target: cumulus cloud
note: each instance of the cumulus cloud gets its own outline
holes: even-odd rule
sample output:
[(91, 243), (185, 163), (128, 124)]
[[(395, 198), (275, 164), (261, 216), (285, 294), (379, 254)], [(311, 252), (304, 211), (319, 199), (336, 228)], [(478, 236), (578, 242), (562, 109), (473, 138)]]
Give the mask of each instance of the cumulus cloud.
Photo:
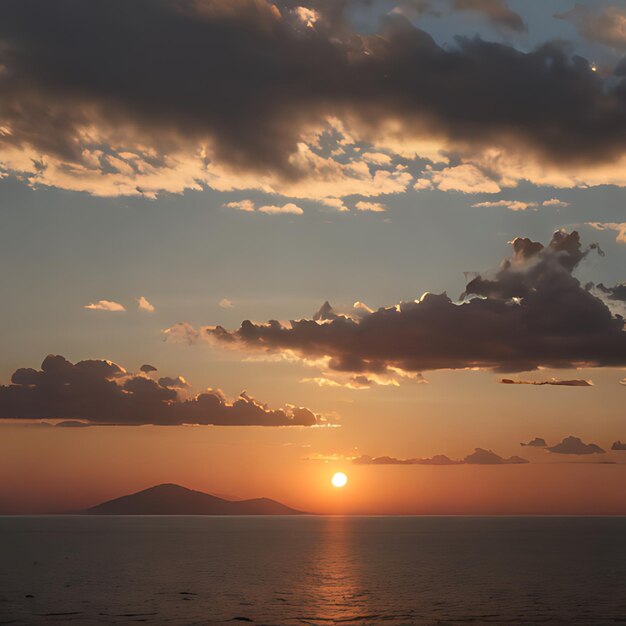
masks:
[(369, 212), (384, 212), (387, 210), (386, 206), (381, 203), (368, 201), (359, 201), (355, 203), (355, 207), (358, 211)]
[(153, 312), (156, 310), (155, 309), (154, 305), (149, 302), (144, 296), (141, 296), (137, 299), (138, 309), (147, 312)]
[(529, 447), (547, 447), (547, 444), (544, 438), (536, 437), (535, 438), (526, 443), (521, 443), (520, 445), (524, 447), (528, 446)]
[[(475, 38), (458, 40), (454, 46), (443, 47), (399, 12), (387, 16), (376, 33), (356, 33), (342, 14), (349, 3), (252, 0), (91, 0), (88, 4), (66, 0), (6, 0), (0, 4), (0, 164), (32, 185), (49, 185), (103, 195), (138, 194), (153, 197), (161, 191), (181, 192), (186, 189), (259, 190), (292, 198), (370, 197), (403, 191), (415, 181), (410, 173), (391, 168), (381, 154), (431, 158), (443, 166), (419, 175), (417, 186), (471, 192), (495, 192), (524, 180), (566, 186), (609, 183), (626, 184), (622, 159), (626, 152), (626, 93), (621, 76), (601, 77), (584, 59), (571, 55), (560, 43), (548, 43), (528, 52)], [(503, 0), (451, 0), (456, 9), (478, 11), (499, 26), (520, 33), (525, 25)], [(341, 135), (339, 153), (328, 154), (319, 138), (328, 124)], [(367, 160), (354, 153), (363, 144)]]
[(89, 360), (72, 363), (61, 356), (48, 355), (44, 360), (40, 369), (22, 368), (15, 371), (10, 384), (0, 386), (0, 419), (42, 420), (53, 419), (88, 422), (92, 424), (131, 425), (173, 425), (188, 424), (234, 426), (312, 426), (322, 423), (323, 419), (304, 407), (287, 406), (281, 409), (272, 409), (243, 393), (233, 402), (228, 402), (219, 391), (209, 390), (187, 399), (180, 399), (177, 389), (189, 387), (182, 377), (163, 377), (157, 382), (143, 375), (132, 374), (111, 361)]
[(293, 203), (287, 203), (281, 206), (275, 205), (265, 205), (258, 208), (259, 212), (272, 215), (288, 214), (299, 215), (303, 214), (302, 208)]
[(83, 306), (84, 309), (93, 310), (113, 312), (122, 312), (126, 311), (125, 307), (121, 304), (117, 302), (113, 301), (105, 300), (99, 300), (99, 301), (87, 304)]
[(239, 201), (234, 201), (226, 203), (224, 206), (228, 208), (231, 208), (246, 212), (251, 212), (255, 211), (255, 205), (253, 201), (248, 199), (246, 199)]
[(188, 389), (190, 386), (188, 382), (181, 375), (176, 377), (162, 377), (158, 379), (158, 384), (163, 387), (169, 388), (182, 389)]
[(463, 464), (486, 465), (521, 464), (529, 463), (528, 461), (518, 456), (513, 456), (509, 458), (504, 458), (490, 450), (486, 450), (481, 448), (476, 448), (473, 453), (469, 454), (463, 460), (453, 460), (445, 455), (436, 455), (430, 458), (417, 458), (401, 459), (387, 456), (375, 457), (364, 455), (352, 459), (352, 463), (362, 465), (459, 465)]
[(553, 446), (546, 448), (552, 453), (571, 455), (586, 455), (599, 453), (603, 453), (606, 451), (594, 443), (584, 443), (579, 437), (569, 436), (564, 438), (561, 442)]
[(623, 443), (619, 440), (613, 443), (611, 447), (611, 450), (620, 451), (622, 451), (626, 450), (626, 443)]
[(609, 222), (587, 222), (586, 225), (590, 226), (595, 229), (601, 231), (608, 230), (612, 230), (617, 232), (616, 241), (620, 243), (626, 243), (626, 222), (619, 223)]
[(302, 215), (303, 211), (300, 207), (293, 203), (286, 203), (283, 205), (264, 205), (257, 208), (252, 200), (243, 200), (226, 203), (224, 207), (236, 209), (245, 212), (259, 212), (271, 215), (287, 214)]
[(345, 204), (343, 200), (339, 198), (324, 198), (319, 201), (325, 206), (335, 209), (340, 212), (348, 212), (349, 208)]
[(156, 372), (157, 368), (152, 365), (148, 364), (144, 364), (140, 367), (140, 371), (144, 373), (148, 374), (152, 372)]
[(503, 384), (514, 385), (534, 385), (539, 386), (546, 385), (557, 386), (588, 387), (593, 386), (592, 380), (578, 379), (562, 380), (554, 379), (539, 381), (516, 380), (504, 378), (499, 381)]
[(239, 329), (230, 331), (220, 326), (195, 327), (182, 323), (165, 330), (167, 336), (193, 342), (209, 340), (225, 347), (286, 355), (311, 361), (324, 361), (331, 371), (365, 375), (445, 369), (480, 368), (504, 372), (521, 372), (539, 368), (618, 367), (626, 365), (626, 335), (623, 318), (613, 314), (604, 302), (582, 287), (572, 273), (579, 264), (597, 245), (582, 249), (578, 233), (557, 231), (547, 246), (519, 237), (512, 242), (513, 254), (502, 262), (498, 271), (492, 274), (477, 274), (468, 283), (460, 303), (455, 303), (445, 294), (424, 294), (421, 299), (357, 315), (337, 313), (327, 302), (312, 319), (293, 320), (286, 325), (274, 319), (265, 324), (244, 320)]

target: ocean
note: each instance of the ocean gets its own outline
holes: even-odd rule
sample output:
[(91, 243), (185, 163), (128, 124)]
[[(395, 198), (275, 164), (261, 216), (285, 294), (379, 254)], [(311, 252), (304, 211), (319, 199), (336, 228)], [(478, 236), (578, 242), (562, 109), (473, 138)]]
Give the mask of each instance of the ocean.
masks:
[(144, 517), (35, 516), (31, 517), (0, 517), (0, 624), (202, 624), (241, 623), (289, 625), (414, 624), (613, 624), (626, 621), (626, 518), (490, 517)]

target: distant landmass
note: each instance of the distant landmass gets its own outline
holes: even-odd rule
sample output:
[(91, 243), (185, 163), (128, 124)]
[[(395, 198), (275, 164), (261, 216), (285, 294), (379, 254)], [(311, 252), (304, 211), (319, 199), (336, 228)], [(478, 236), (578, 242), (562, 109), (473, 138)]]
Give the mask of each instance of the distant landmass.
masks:
[(174, 484), (162, 484), (135, 493), (104, 502), (93, 507), (80, 511), (79, 514), (98, 515), (296, 515), (304, 513), (273, 500), (265, 498), (242, 500), (229, 500), (198, 491), (193, 490)]

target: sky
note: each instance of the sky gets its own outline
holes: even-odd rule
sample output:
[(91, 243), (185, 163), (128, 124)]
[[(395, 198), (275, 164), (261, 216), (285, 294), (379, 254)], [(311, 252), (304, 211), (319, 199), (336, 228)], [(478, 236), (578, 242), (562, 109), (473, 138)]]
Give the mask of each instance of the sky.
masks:
[[(167, 481), (230, 498), (271, 497), (307, 512), (342, 514), (626, 514), (626, 331), (622, 323), (626, 308), (626, 11), (615, 0), (534, 2), (509, 0), (96, 0), (6, 0), (0, 6), (0, 317), (0, 514), (68, 512)], [(339, 470), (348, 474), (347, 487), (335, 489), (329, 479)]]

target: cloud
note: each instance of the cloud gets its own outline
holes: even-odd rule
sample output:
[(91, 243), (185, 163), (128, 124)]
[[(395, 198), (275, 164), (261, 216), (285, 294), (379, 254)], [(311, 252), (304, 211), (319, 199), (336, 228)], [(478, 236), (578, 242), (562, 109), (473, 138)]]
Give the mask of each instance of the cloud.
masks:
[(105, 300), (101, 300), (96, 302), (87, 304), (83, 306), (84, 309), (114, 312), (122, 312), (126, 311), (125, 307), (121, 304), (117, 302), (113, 301)]
[(253, 201), (249, 200), (243, 200), (226, 203), (224, 206), (246, 212), (259, 212), (271, 215), (287, 214), (302, 215), (303, 211), (300, 207), (293, 203), (286, 203), (283, 205), (267, 205), (256, 207)]
[(522, 372), (539, 368), (618, 367), (626, 365), (626, 335), (623, 318), (612, 314), (604, 302), (582, 287), (572, 272), (591, 251), (599, 251), (595, 244), (583, 250), (578, 234), (557, 231), (547, 246), (519, 237), (512, 242), (513, 254), (502, 262), (499, 270), (491, 275), (476, 274), (468, 283), (461, 303), (455, 303), (445, 294), (425, 294), (418, 300), (355, 315), (337, 313), (328, 303), (311, 319), (292, 320), (287, 326), (273, 319), (264, 324), (245, 320), (237, 330), (230, 331), (220, 326), (208, 326), (197, 329), (185, 323), (166, 329), (166, 336), (192, 342), (208, 340), (228, 348), (282, 355), (326, 364), (329, 370), (346, 373), (387, 375), (391, 372), (415, 373), (429, 370), (477, 368), (506, 372)]
[(224, 206), (228, 208), (231, 208), (246, 212), (251, 212), (255, 211), (255, 205), (253, 201), (248, 199), (246, 199), (239, 201), (234, 201), (226, 203)]
[(454, 8), (458, 11), (473, 11), (481, 13), (489, 19), (489, 21), (498, 27), (518, 33), (526, 32), (527, 28), (519, 14), (510, 9), (505, 0), (451, 0)]
[[(584, 59), (570, 54), (564, 45), (553, 41), (528, 52), (472, 37), (444, 47), (398, 12), (385, 16), (377, 33), (356, 32), (343, 14), (349, 2), (320, 3), (256, 0), (91, 0), (88, 4), (68, 0), (6, 0), (0, 4), (0, 158), (4, 171), (13, 173), (32, 186), (46, 185), (103, 195), (155, 195), (162, 191), (180, 193), (187, 189), (259, 190), (292, 198), (319, 199), (357, 194), (367, 198), (404, 191), (414, 182), (412, 174), (391, 168), (379, 154), (428, 157), (442, 164), (443, 170), (430, 169), (418, 177), (418, 185), (465, 192), (496, 192), (524, 180), (566, 186), (609, 183), (626, 184), (622, 166), (626, 150), (626, 93), (621, 76), (601, 77)], [(452, 0), (458, 10), (479, 11), (493, 23), (516, 33), (525, 29), (518, 15), (502, 0)], [(329, 154), (320, 138), (330, 125), (345, 153)], [(355, 154), (357, 146), (368, 158)]]
[(354, 205), (358, 211), (367, 212), (384, 212), (387, 210), (386, 206), (381, 203), (366, 201), (359, 201)]
[(530, 441), (526, 443), (521, 443), (520, 445), (524, 447), (528, 446), (529, 447), (547, 447), (547, 444), (544, 438), (536, 437)]
[(539, 386), (546, 385), (557, 386), (588, 387), (593, 386), (592, 380), (578, 379), (562, 380), (554, 379), (539, 381), (516, 380), (504, 378), (500, 381), (501, 384), (518, 385), (534, 385)]
[(463, 464), (486, 465), (521, 464), (525, 464), (529, 461), (518, 456), (513, 456), (509, 458), (503, 458), (492, 451), (480, 448), (476, 448), (474, 452), (468, 455), (463, 460), (453, 460), (445, 455), (436, 455), (430, 458), (420, 458), (400, 459), (388, 456), (378, 457), (373, 457), (365, 455), (352, 459), (352, 463), (362, 465), (434, 465), (438, 466), (447, 465), (459, 465)]
[(428, 167), (422, 174), (423, 178), (418, 178), (414, 186), (415, 189), (426, 189), (434, 187), (442, 191), (455, 191), (463, 193), (497, 193), (501, 191), (500, 183), (493, 177), (489, 175), (479, 167), (470, 163), (448, 167), (438, 170)]
[(364, 152), (362, 155), (362, 159), (368, 163), (372, 163), (378, 165), (388, 165), (392, 162), (392, 158), (388, 154), (377, 152)]
[(515, 200), (486, 201), (473, 204), (472, 207), (503, 207), (513, 211), (524, 211), (530, 209), (535, 209), (539, 207), (558, 207), (560, 208), (569, 206), (569, 203), (560, 200), (556, 198), (554, 198), (541, 202), (527, 202)]
[[(596, 289), (610, 300), (621, 302), (626, 302), (626, 283), (622, 283), (614, 286), (608, 287), (602, 283), (595, 285), (595, 290)], [(594, 287), (592, 283), (585, 285), (590, 288), (590, 289)]]
[(476, 448), (474, 452), (464, 458), (463, 463), (468, 464), (494, 465), (509, 464), (524, 464), (529, 462), (525, 459), (518, 456), (514, 456), (507, 458), (503, 458), (492, 451), (480, 448)]
[(571, 455), (584, 455), (600, 453), (604, 453), (605, 451), (597, 445), (592, 443), (587, 444), (577, 437), (569, 436), (564, 438), (561, 442), (553, 446), (546, 448), (553, 453)]
[(155, 308), (144, 296), (140, 296), (137, 300), (138, 308), (143, 311), (148, 312), (154, 312)]
[(218, 304), (220, 308), (227, 309), (234, 308), (234, 305), (232, 301), (226, 298), (222, 298), (219, 302)]
[(594, 11), (580, 4), (576, 4), (576, 6), (567, 12), (555, 15), (555, 17), (567, 20), (573, 23), (582, 37), (602, 44), (618, 52), (626, 52), (626, 12), (615, 6), (602, 7), (599, 11)]
[(140, 367), (140, 371), (149, 374), (147, 373), (156, 372), (157, 368), (152, 365), (148, 364), (144, 364)]
[(91, 425), (88, 423), (76, 420), (65, 420), (55, 424), (55, 427), (68, 428), (83, 428)]
[(626, 450), (626, 443), (622, 443), (619, 439), (612, 444), (611, 449), (612, 450), (618, 451), (622, 451)]
[(219, 391), (210, 390), (184, 400), (179, 398), (177, 388), (187, 388), (189, 384), (181, 377), (173, 378), (163, 377), (157, 382), (143, 375), (133, 375), (112, 361), (88, 360), (73, 364), (61, 356), (50, 355), (44, 359), (40, 370), (22, 368), (15, 371), (9, 385), (0, 386), (0, 419), (42, 420), (53, 419), (76, 421), (86, 420), (91, 424), (132, 425), (174, 425), (187, 424), (235, 426), (312, 426), (323, 423), (323, 419), (306, 408), (287, 405), (281, 409), (272, 409), (252, 398), (244, 392), (234, 402), (228, 402)]
[(158, 379), (158, 384), (163, 387), (169, 388), (180, 389), (186, 389), (190, 388), (189, 383), (181, 375), (176, 377), (162, 377)]
[(363, 455), (352, 459), (352, 463), (360, 465), (457, 465), (462, 464), (462, 461), (456, 461), (451, 459), (445, 455), (436, 455), (430, 458), (420, 458), (400, 459), (388, 456), (376, 457), (372, 457), (367, 455)]
[(259, 212), (271, 215), (288, 214), (298, 215), (302, 215), (304, 211), (300, 207), (293, 203), (287, 203), (281, 206), (273, 205), (267, 205), (259, 207), (258, 210)]
[(586, 225), (590, 226), (595, 229), (601, 231), (608, 230), (612, 230), (617, 231), (616, 241), (620, 243), (626, 243), (626, 222), (619, 223), (601, 222), (586, 222)]
[(337, 210), (340, 212), (348, 212), (349, 209), (340, 198), (324, 198), (320, 200), (323, 205)]

